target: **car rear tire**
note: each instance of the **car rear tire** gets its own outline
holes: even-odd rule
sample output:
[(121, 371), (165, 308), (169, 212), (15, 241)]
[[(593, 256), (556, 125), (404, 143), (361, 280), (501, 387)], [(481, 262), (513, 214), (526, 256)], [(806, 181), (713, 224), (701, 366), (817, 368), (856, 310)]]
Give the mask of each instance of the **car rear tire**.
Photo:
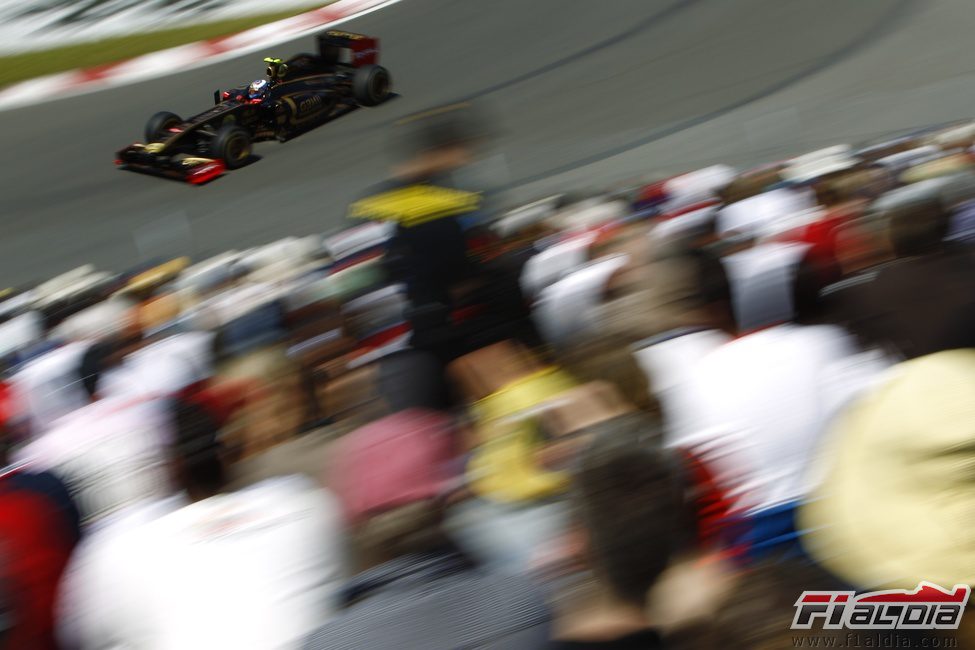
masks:
[(241, 127), (227, 124), (221, 127), (218, 131), (211, 144), (210, 149), (213, 156), (223, 160), (227, 168), (234, 169), (243, 166), (250, 158), (252, 154), (252, 143), (249, 133)]
[(178, 115), (170, 112), (163, 111), (155, 114), (148, 121), (145, 128), (145, 137), (147, 143), (159, 141), (165, 139), (167, 130), (184, 122)]
[(389, 73), (384, 67), (377, 65), (366, 65), (356, 70), (353, 80), (353, 96), (359, 104), (365, 106), (375, 106), (387, 100), (391, 92), (391, 79)]

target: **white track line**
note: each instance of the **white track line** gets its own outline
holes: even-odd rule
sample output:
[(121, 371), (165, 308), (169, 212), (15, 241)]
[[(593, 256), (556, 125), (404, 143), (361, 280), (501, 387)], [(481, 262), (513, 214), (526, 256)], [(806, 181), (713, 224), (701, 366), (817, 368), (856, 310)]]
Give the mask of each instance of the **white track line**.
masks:
[(219, 39), (188, 44), (144, 55), (102, 68), (87, 70), (77, 70), (41, 77), (16, 84), (0, 91), (0, 111), (68, 98), (137, 82), (176, 74), (231, 59), (300, 37), (311, 32), (343, 23), (395, 4), (403, 0), (340, 0), (322, 8)]

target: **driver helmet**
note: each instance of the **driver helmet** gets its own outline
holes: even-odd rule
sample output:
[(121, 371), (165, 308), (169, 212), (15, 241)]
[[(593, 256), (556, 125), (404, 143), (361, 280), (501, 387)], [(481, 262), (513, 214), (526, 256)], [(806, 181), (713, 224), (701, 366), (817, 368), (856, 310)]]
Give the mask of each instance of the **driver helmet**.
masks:
[(268, 81), (265, 79), (259, 79), (251, 83), (248, 88), (248, 95), (252, 100), (263, 96), (268, 86)]

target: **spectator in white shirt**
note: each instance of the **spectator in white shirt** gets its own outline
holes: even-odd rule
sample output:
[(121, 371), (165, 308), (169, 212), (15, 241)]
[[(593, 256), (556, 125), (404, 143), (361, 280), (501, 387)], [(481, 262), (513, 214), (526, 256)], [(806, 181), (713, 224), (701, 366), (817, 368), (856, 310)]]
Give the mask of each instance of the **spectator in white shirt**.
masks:
[(175, 394), (210, 377), (213, 373), (212, 353), (214, 336), (211, 332), (184, 332), (147, 343), (127, 354), (118, 367), (106, 372), (99, 388), (103, 396), (120, 396), (160, 398)]
[(325, 620), (330, 612), (341, 565), (336, 507), (330, 496), (304, 479), (289, 477), (268, 480), (236, 492), (225, 492), (227, 469), (213, 421), (201, 409), (187, 408), (177, 419), (177, 440), (172, 449), (171, 468), (183, 499), (144, 508), (121, 524), (104, 529), (78, 553), (62, 588), (62, 639), (82, 649), (117, 648), (167, 650), (203, 648), (268, 649), (297, 647), (303, 637)]
[(26, 464), (34, 471), (50, 471), (67, 485), (81, 512), (83, 526), (87, 527), (124, 508), (143, 500), (165, 496), (171, 491), (165, 469), (165, 450), (170, 440), (171, 430), (165, 401), (128, 396), (118, 396), (99, 399), (102, 378), (106, 369), (116, 363), (120, 349), (117, 340), (94, 343), (82, 356), (79, 382), (88, 403), (59, 419), (48, 430), (15, 453), (13, 461)]
[(164, 496), (170, 490), (166, 475), (164, 449), (170, 434), (163, 403), (113, 398), (95, 402), (67, 416), (43, 436), (16, 452), (14, 459), (36, 471), (50, 471), (67, 484), (81, 511), (83, 525), (88, 526), (115, 512), (144, 499)]
[[(705, 461), (734, 499), (737, 511), (745, 520), (743, 541), (757, 553), (774, 550), (795, 550), (794, 510), (813, 483), (807, 467), (822, 433), (839, 409), (871, 383), (885, 366), (872, 360), (866, 365), (859, 363), (859, 351), (853, 339), (842, 329), (828, 325), (801, 325), (789, 322), (761, 329), (713, 347), (681, 372), (679, 386), (665, 385), (674, 394), (662, 399), (668, 421), (668, 443), (688, 448)], [(663, 357), (657, 350), (656, 358), (644, 358), (658, 365)], [(780, 540), (785, 546), (772, 544), (772, 540)], [(727, 306), (727, 297), (719, 303)]]
[(80, 369), (82, 359), (91, 346), (91, 342), (74, 342), (55, 349), (25, 364), (11, 379), (11, 389), (18, 408), (22, 412), (33, 438), (50, 428), (55, 421), (88, 403), (89, 399), (81, 382)]
[(696, 406), (686, 387), (697, 363), (711, 352), (730, 341), (736, 332), (729, 281), (720, 259), (702, 250), (676, 244), (668, 248), (668, 254), (659, 261), (656, 268), (668, 270), (664, 277), (676, 279), (685, 290), (670, 303), (670, 310), (675, 316), (670, 319), (672, 326), (656, 336), (633, 344), (634, 356), (646, 375), (664, 416), (666, 437), (670, 440), (678, 440), (686, 433), (682, 428), (685, 419), (684, 414), (693, 412)]

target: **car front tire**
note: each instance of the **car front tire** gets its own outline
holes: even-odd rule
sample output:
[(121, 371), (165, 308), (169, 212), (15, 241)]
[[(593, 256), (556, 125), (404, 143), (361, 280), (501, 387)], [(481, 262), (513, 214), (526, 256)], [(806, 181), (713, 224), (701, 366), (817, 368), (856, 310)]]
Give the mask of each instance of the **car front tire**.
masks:
[(238, 168), (246, 164), (252, 154), (252, 143), (249, 133), (241, 127), (232, 125), (225, 125), (219, 129), (210, 146), (211, 154), (216, 158), (223, 160), (227, 168), (232, 169)]
[(156, 142), (163, 140), (167, 137), (167, 131), (183, 122), (182, 118), (172, 112), (162, 111), (153, 115), (148, 121), (145, 128), (145, 137), (147, 143)]

